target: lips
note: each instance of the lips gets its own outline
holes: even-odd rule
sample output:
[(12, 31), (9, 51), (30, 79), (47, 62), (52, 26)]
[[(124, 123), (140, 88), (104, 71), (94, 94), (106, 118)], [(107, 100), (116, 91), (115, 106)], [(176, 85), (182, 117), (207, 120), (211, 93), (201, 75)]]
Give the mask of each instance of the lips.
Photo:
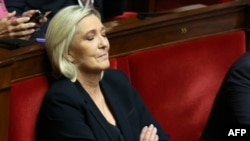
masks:
[(105, 53), (97, 57), (103, 59), (107, 59), (108, 57), (108, 53)]

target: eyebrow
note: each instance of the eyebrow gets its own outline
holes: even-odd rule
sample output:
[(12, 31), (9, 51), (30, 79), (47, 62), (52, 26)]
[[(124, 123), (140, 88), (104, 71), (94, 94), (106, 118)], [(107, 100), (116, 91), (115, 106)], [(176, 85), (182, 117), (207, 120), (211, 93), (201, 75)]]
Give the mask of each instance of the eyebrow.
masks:
[[(96, 30), (94, 29), (91, 30), (85, 33), (85, 35), (89, 34), (90, 33), (96, 33)], [(103, 25), (100, 31), (106, 31), (106, 29)]]

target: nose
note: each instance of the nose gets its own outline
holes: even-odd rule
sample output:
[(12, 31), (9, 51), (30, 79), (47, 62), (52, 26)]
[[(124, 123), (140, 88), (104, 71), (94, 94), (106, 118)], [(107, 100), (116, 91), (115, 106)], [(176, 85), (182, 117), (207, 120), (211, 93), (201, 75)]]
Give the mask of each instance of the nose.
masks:
[(105, 49), (108, 48), (109, 48), (109, 43), (108, 38), (101, 35), (99, 38), (99, 43), (98, 47), (101, 48)]

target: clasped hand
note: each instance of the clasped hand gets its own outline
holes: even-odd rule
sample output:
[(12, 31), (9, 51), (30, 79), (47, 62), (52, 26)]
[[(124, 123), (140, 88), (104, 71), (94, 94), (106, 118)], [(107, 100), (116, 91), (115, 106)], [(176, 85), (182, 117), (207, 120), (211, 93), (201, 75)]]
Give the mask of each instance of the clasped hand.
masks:
[(157, 133), (157, 128), (152, 124), (148, 126), (146, 126), (144, 127), (141, 132), (140, 137), (140, 141), (158, 141), (159, 139), (159, 137)]
[(24, 12), (21, 17), (15, 17), (16, 13), (15, 11), (7, 14), (2, 18), (0, 20), (0, 39), (8, 39), (19, 38), (26, 39), (38, 29), (41, 25), (47, 21), (47, 19), (46, 17), (42, 17), (39, 21), (39, 23), (29, 22), (30, 18), (37, 12), (40, 10), (30, 10), (25, 12)]

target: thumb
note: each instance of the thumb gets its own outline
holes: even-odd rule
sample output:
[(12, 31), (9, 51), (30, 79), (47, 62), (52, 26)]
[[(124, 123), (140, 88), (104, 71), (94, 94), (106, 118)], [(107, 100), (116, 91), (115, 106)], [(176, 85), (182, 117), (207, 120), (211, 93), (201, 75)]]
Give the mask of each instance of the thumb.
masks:
[(15, 16), (16, 15), (16, 11), (14, 11), (12, 12), (7, 14), (6, 17), (9, 19)]

